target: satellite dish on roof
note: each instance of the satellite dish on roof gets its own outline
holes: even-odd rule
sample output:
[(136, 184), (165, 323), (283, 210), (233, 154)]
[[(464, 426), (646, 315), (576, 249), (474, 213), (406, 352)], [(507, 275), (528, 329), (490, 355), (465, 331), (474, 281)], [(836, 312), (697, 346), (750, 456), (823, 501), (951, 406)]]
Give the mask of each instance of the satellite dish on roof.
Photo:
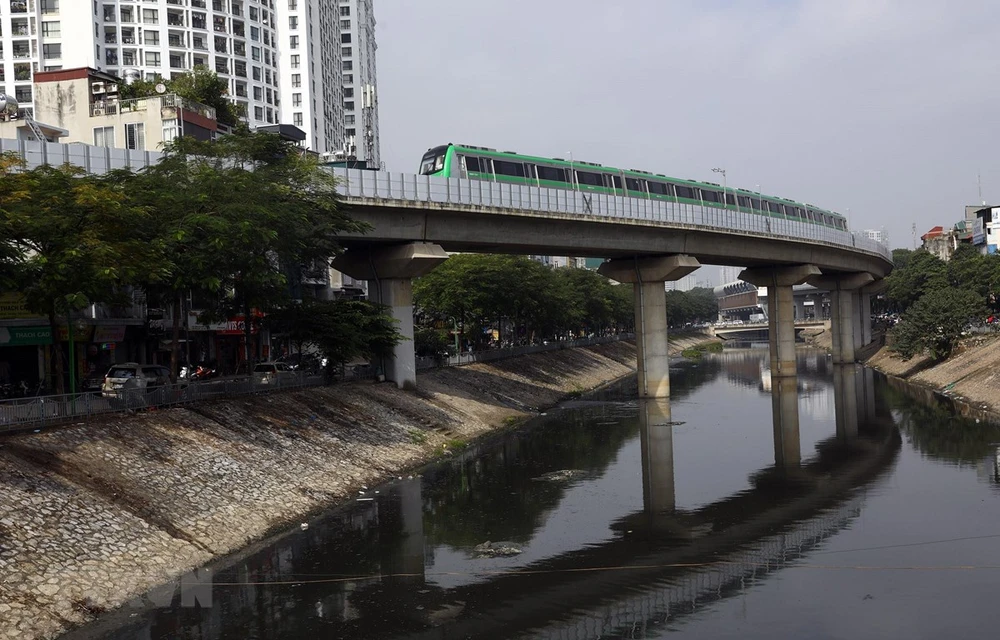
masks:
[(157, 83), (155, 86), (155, 90), (157, 94), (162, 94), (166, 92), (166, 86), (162, 83)]

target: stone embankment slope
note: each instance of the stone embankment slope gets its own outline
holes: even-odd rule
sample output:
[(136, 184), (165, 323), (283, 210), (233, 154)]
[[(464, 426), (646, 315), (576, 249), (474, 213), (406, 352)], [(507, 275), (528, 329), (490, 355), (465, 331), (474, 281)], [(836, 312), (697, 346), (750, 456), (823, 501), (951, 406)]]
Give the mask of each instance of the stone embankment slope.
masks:
[[(586, 391), (634, 372), (636, 353), (632, 343), (614, 343), (589, 348), (553, 351), (498, 362), (430, 371), (419, 375), (417, 392), (400, 391), (390, 384), (357, 383), (206, 403), (190, 407), (118, 416), (41, 433), (0, 438), (0, 638), (51, 638), (178, 576), (356, 494), (361, 485), (372, 485), (431, 459), (450, 443), (475, 438), (554, 404), (569, 394)], [(707, 340), (705, 336), (675, 341), (675, 352)]]
[(1000, 414), (1000, 395), (997, 391), (1000, 386), (1000, 336), (977, 336), (964, 341), (960, 348), (947, 360), (934, 365), (928, 358), (914, 358), (906, 362), (885, 347), (868, 360), (867, 364), (882, 372), (963, 400), (979, 409)]

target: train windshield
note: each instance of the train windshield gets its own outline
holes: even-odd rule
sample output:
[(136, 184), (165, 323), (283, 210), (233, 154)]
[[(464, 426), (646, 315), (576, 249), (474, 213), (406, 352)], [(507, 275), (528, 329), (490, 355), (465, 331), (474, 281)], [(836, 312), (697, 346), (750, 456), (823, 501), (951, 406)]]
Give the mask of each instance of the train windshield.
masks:
[(444, 169), (444, 154), (436, 152), (429, 152), (422, 158), (419, 173), (422, 175), (428, 175), (436, 173)]

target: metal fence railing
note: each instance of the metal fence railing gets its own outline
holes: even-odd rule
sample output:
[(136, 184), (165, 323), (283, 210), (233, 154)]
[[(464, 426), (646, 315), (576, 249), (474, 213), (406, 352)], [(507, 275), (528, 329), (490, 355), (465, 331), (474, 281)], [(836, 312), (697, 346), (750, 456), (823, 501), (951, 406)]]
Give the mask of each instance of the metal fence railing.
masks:
[(624, 333), (611, 336), (607, 336), (564, 341), (555, 341), (542, 344), (458, 354), (446, 358), (420, 357), (416, 359), (416, 370), (424, 370), (437, 367), (458, 366), (481, 362), (487, 362), (536, 353), (562, 349), (585, 347), (635, 339), (635, 333)]
[(189, 404), (210, 399), (227, 398), (281, 390), (291, 390), (323, 385), (329, 380), (321, 373), (288, 372), (269, 379), (243, 377), (166, 385), (150, 389), (123, 389), (105, 392), (100, 391), (72, 394), (37, 396), (0, 401), (0, 432), (30, 427), (39, 427), (91, 419), (95, 416), (161, 407)]

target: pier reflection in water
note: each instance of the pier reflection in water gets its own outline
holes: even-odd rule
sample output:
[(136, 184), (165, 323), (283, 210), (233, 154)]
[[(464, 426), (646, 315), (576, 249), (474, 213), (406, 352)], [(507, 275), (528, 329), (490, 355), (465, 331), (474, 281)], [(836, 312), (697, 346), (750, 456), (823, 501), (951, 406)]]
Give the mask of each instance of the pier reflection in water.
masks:
[[(552, 413), (537, 427), (471, 449), (459, 457), (389, 486), (261, 549), (230, 560), (216, 571), (211, 608), (184, 608), (178, 592), (171, 606), (126, 610), (70, 637), (81, 638), (449, 638), (654, 638), (669, 630), (690, 629), (715, 637), (771, 637), (784, 631), (813, 636), (817, 625), (849, 625), (833, 607), (861, 601), (857, 589), (878, 590), (880, 576), (793, 570), (808, 558), (835, 550), (846, 563), (878, 562), (879, 556), (854, 557), (848, 550), (893, 542), (900, 503), (884, 499), (883, 474), (896, 473), (901, 441), (889, 410), (890, 404), (913, 446), (957, 469), (976, 468), (979, 478), (994, 478), (996, 432), (983, 426), (977, 440), (949, 450), (947, 432), (906, 398), (858, 366), (834, 366), (821, 354), (803, 353), (796, 378), (774, 383), (761, 375), (766, 351), (726, 352), (672, 372), (672, 401), (640, 401), (630, 394), (635, 382)], [(510, 558), (478, 558), (473, 548), (486, 540), (509, 542), (524, 552)], [(766, 620), (759, 634), (732, 619), (751, 620), (755, 612)], [(801, 617), (785, 605), (804, 596), (813, 603)], [(543, 474), (563, 469), (577, 470), (570, 480), (546, 481)], [(799, 585), (792, 593), (782, 590), (787, 582)], [(895, 511), (888, 523), (878, 515)], [(866, 527), (855, 526), (864, 513)]]

